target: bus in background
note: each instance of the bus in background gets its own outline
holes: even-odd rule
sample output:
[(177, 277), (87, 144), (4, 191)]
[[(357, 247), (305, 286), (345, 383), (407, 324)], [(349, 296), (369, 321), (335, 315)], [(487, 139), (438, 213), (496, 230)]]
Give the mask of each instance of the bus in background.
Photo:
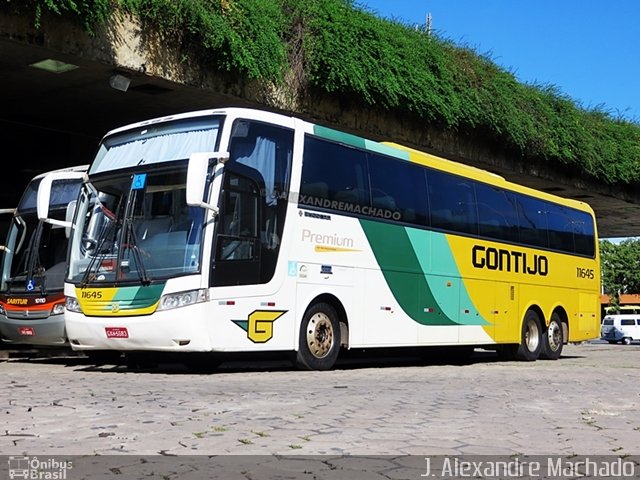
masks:
[[(214, 364), (230, 352), (292, 351), (296, 365), (306, 369), (330, 369), (342, 348), (457, 346), (497, 349), (503, 357), (527, 360), (559, 358), (564, 344), (599, 337), (600, 287), (599, 256), (594, 212), (588, 205), (509, 183), (500, 176), (393, 144), (383, 144), (283, 115), (256, 110), (229, 108), (159, 118), (114, 130), (104, 137), (83, 185), (72, 229), (68, 273), (65, 284), (67, 332), (72, 349), (87, 352), (191, 352), (204, 363)], [(38, 197), (40, 218), (46, 218), (47, 197)]]
[[(4, 209), (0, 209), (0, 239), (5, 240), (7, 233), (15, 212), (15, 208), (6, 208)], [(4, 246), (0, 244), (0, 251), (4, 251)]]
[[(20, 344), (47, 346), (67, 346), (64, 325), (64, 283), (70, 222), (87, 167), (81, 166), (62, 169), (36, 176), (29, 183), (13, 215), (2, 253), (0, 292), (0, 338), (5, 345)], [(51, 181), (48, 185), (49, 210), (50, 220), (42, 221), (37, 218), (37, 195), (43, 178), (48, 175)]]

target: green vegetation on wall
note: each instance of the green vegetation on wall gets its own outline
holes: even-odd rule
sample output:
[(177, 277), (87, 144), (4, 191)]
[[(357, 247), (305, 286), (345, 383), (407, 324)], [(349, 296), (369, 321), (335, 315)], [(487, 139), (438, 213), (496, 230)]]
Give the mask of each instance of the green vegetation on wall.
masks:
[(629, 184), (640, 181), (640, 124), (614, 116), (602, 109), (585, 109), (553, 86), (521, 84), (512, 74), (476, 52), (408, 25), (376, 17), (351, 0), (23, 0), (0, 0), (0, 8), (32, 12), (37, 26), (45, 12), (76, 17), (90, 33), (96, 32), (118, 8), (140, 16), (143, 21), (180, 45), (183, 53), (225, 71), (268, 83), (287, 84), (300, 91), (309, 88), (360, 100), (364, 105), (408, 114), (443, 128), (461, 132), (473, 132), (522, 156), (580, 169), (586, 176), (608, 184)]

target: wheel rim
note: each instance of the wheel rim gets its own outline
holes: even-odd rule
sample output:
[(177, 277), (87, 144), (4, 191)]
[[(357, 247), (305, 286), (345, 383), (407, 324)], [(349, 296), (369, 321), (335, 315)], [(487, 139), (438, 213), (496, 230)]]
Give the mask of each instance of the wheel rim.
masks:
[(525, 344), (527, 348), (530, 352), (535, 352), (539, 345), (540, 336), (539, 333), (539, 328), (537, 322), (533, 319), (529, 319), (526, 323), (525, 340)]
[(555, 352), (561, 347), (562, 343), (562, 327), (558, 322), (552, 321), (548, 327), (547, 336), (548, 344), (551, 350), (551, 351)]
[(329, 353), (333, 345), (334, 334), (332, 325), (330, 319), (326, 314), (319, 312), (312, 316), (308, 324), (306, 338), (308, 347), (313, 356), (317, 358), (323, 358)]

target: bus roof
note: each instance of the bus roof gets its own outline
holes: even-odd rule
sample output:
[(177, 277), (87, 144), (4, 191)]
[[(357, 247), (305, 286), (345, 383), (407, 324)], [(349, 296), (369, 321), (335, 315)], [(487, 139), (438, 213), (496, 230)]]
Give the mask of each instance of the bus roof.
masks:
[(581, 210), (585, 210), (593, 214), (592, 208), (586, 203), (578, 200), (562, 197), (511, 182), (499, 175), (486, 170), (443, 158), (417, 150), (395, 143), (384, 143), (398, 149), (409, 152), (410, 160), (423, 165), (463, 176), (468, 177), (507, 189), (539, 198), (546, 199), (555, 203), (561, 203)]
[(49, 174), (53, 173), (66, 172), (83, 172), (88, 170), (89, 165), (79, 165), (81, 166), (64, 167), (64, 168), (48, 171), (41, 173), (33, 177), (31, 181), (38, 180), (44, 177)]
[[(310, 127), (316, 135), (349, 145), (392, 156), (456, 174), (539, 198), (562, 204), (594, 214), (593, 210), (587, 203), (577, 200), (558, 196), (519, 184), (510, 182), (503, 177), (489, 171), (440, 157), (393, 142), (380, 142), (372, 140), (332, 128), (300, 120)], [(214, 115), (228, 115), (241, 116), (245, 115), (249, 118), (263, 117), (264, 120), (276, 121), (280, 119), (289, 122), (295, 117), (258, 109), (235, 107), (208, 109), (182, 113), (155, 118), (119, 127), (108, 132), (105, 137), (128, 130), (176, 120), (186, 119)]]

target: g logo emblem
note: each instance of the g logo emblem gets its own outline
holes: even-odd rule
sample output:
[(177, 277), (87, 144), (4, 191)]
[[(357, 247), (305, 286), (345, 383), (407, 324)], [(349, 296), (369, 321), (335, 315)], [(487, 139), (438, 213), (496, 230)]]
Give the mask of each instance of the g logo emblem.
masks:
[(286, 313), (288, 311), (278, 311), (256, 310), (248, 315), (248, 320), (231, 320), (248, 333), (247, 336), (253, 343), (267, 343), (273, 336), (273, 322)]

